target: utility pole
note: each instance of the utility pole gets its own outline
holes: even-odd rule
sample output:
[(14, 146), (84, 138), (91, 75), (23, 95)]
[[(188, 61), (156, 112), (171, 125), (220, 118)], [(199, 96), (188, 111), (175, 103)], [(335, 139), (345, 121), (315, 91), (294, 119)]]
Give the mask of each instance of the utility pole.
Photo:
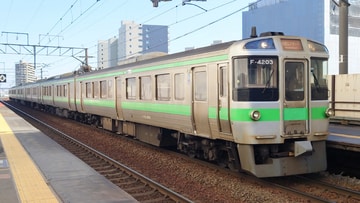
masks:
[(348, 74), (348, 8), (350, 5), (347, 0), (339, 0), (339, 4), (334, 1), (333, 1), (339, 8), (339, 74)]

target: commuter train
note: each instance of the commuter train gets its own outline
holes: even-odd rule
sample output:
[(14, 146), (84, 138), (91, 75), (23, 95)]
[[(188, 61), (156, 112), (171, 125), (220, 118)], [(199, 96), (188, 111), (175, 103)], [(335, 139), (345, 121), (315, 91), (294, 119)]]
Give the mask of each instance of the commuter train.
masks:
[(158, 146), (176, 146), (178, 150), (191, 156), (211, 161), (234, 170), (246, 171), (258, 177), (270, 177), (319, 172), (327, 169), (325, 141), (328, 134), (328, 122), (333, 113), (328, 101), (329, 93), (327, 86), (328, 50), (324, 45), (302, 37), (286, 36), (280, 32), (267, 32), (258, 36), (254, 34), (249, 38), (152, 58), (136, 57), (130, 62), (115, 67), (82, 73), (76, 72), (14, 87), (10, 91), (10, 98), (28, 105), (109, 130), (121, 134), (125, 134), (147, 143)]

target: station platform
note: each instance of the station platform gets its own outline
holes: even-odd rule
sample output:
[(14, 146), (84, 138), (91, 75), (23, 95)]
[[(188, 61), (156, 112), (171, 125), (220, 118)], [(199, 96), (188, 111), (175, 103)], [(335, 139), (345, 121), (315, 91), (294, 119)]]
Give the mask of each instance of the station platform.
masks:
[(137, 202), (134, 198), (119, 188), (72, 154), (17, 115), (0, 102), (0, 202), (12, 203), (23, 202), (30, 202), (34, 203), (41, 202), (47, 203), (52, 202), (112, 202)]
[(360, 152), (360, 126), (356, 125), (347, 125), (331, 124), (329, 127), (330, 134), (328, 136), (327, 143), (327, 147), (332, 148), (340, 149), (349, 151)]

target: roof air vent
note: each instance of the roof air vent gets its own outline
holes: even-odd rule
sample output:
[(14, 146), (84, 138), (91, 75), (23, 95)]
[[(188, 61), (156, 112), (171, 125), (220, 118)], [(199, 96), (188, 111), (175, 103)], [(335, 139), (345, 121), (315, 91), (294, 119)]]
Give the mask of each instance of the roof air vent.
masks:
[(261, 33), (260, 36), (261, 37), (272, 36), (276, 36), (281, 35), (282, 36), (285, 34), (282, 32), (263, 32), (265, 33)]

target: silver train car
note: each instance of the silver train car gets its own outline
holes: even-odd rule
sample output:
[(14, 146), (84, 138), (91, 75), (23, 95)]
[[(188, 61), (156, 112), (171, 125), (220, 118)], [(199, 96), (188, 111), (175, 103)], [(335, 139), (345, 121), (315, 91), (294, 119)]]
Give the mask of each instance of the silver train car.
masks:
[(327, 169), (325, 142), (327, 138), (329, 117), (334, 113), (329, 107), (327, 82), (328, 50), (324, 45), (302, 37), (288, 36), (275, 32), (268, 32), (255, 37), (143, 60), (134, 57), (132, 62), (115, 67), (81, 74), (77, 73), (60, 76), (11, 88), (10, 98), (40, 109), (100, 127), (115, 132), (128, 135), (147, 143), (158, 146), (177, 146), (178, 150), (191, 156), (211, 161), (232, 169), (246, 171), (258, 177), (270, 177), (319, 172)]

